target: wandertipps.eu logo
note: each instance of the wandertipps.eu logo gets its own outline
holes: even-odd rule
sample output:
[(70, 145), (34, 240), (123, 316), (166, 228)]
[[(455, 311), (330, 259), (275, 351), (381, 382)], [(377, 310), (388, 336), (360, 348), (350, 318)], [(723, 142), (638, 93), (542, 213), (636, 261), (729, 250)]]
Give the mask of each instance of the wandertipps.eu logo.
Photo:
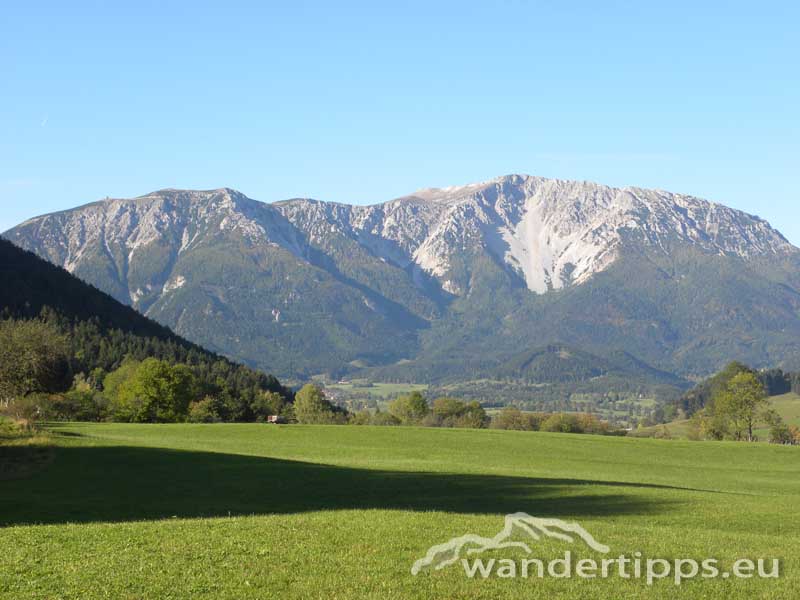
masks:
[[(438, 571), (459, 563), (466, 577), (473, 578), (575, 578), (588, 579), (618, 577), (624, 579), (644, 580), (648, 586), (659, 580), (669, 578), (677, 585), (688, 579), (726, 579), (777, 578), (780, 574), (780, 560), (737, 558), (727, 568), (716, 558), (663, 558), (645, 557), (641, 551), (612, 557), (610, 547), (598, 541), (578, 523), (549, 518), (538, 518), (522, 512), (506, 515), (503, 528), (493, 537), (466, 534), (430, 548), (424, 557), (415, 561), (411, 569), (412, 576), (425, 571)], [(571, 545), (560, 557), (548, 559), (533, 556), (537, 542), (542, 542), (545, 537)], [(489, 558), (480, 555), (491, 551), (493, 556), (507, 552), (509, 557)], [(605, 556), (599, 558), (585, 555), (591, 551)]]
[[(504, 528), (494, 537), (488, 538), (473, 534), (466, 534), (430, 548), (425, 557), (416, 561), (412, 567), (411, 572), (414, 576), (426, 569), (439, 570), (475, 555), (491, 550), (518, 549), (532, 555), (531, 540), (538, 541), (545, 537), (553, 538), (573, 544), (577, 538), (586, 543), (589, 548), (601, 553), (609, 553), (609, 547), (596, 541), (585, 529), (576, 523), (568, 523), (559, 519), (538, 518), (521, 512), (505, 516)], [(522, 539), (515, 539), (518, 534)]]

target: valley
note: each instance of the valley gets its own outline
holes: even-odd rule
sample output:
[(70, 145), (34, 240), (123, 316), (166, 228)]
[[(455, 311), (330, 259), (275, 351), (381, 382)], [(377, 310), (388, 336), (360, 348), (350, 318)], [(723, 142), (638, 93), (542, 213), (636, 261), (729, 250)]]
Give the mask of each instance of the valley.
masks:
[(0, 600), (797, 600), (800, 596), (800, 220), (799, 3), (395, 2), (41, 2), (3, 2), (0, 45)]

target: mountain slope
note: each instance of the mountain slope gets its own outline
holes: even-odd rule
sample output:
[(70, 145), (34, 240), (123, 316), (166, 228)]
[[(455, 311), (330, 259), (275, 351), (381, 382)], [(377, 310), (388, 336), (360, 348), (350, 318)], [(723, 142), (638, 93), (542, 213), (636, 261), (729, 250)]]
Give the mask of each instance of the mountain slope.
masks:
[(99, 368), (107, 372), (118, 368), (125, 358), (144, 359), (152, 356), (173, 363), (179, 362), (189, 364), (197, 376), (199, 382), (209, 393), (223, 391), (233, 397), (232, 402), (246, 403), (257, 390), (272, 390), (291, 398), (291, 392), (283, 387), (274, 377), (233, 363), (178, 336), (168, 329), (65, 271), (0, 238), (0, 318), (35, 318), (45, 314), (68, 333), (74, 354), (73, 369), (87, 373)]
[(65, 271), (20, 248), (0, 238), (0, 308), (7, 316), (26, 318), (37, 317), (47, 307), (64, 316), (79, 321), (97, 320), (105, 329), (113, 329), (183, 345), (187, 348), (200, 349), (195, 345), (178, 337), (167, 328), (145, 317), (130, 307), (116, 301), (105, 293), (89, 285)]
[[(249, 199), (229, 189), (206, 192), (167, 190), (132, 200), (102, 202), (33, 220), (6, 237), (63, 267), (201, 345), (255, 366), (289, 373), (347, 362), (357, 356), (363, 360), (381, 361), (413, 345), (414, 330), (426, 324), (414, 311), (381, 295), (337, 267), (336, 263), (317, 249), (273, 207)], [(432, 302), (419, 298), (424, 310), (432, 310)]]
[(285, 374), (343, 373), (368, 368), (375, 376), (432, 381), (469, 376), (531, 378), (524, 369), (508, 372), (514, 357), (550, 344), (562, 344), (603, 357), (623, 350), (655, 372), (701, 377), (734, 358), (756, 365), (788, 363), (800, 354), (800, 252), (764, 220), (704, 200), (666, 192), (513, 175), (478, 184), (427, 190), (381, 204), (357, 206), (298, 199), (264, 205), (228, 188), (203, 192), (165, 190), (134, 199), (110, 200), (27, 221), (5, 234), (12, 241), (69, 270), (194, 341), (238, 359)]
[(495, 374), (502, 377), (532, 381), (563, 383), (578, 382), (611, 374), (622, 375), (632, 379), (662, 383), (667, 385), (682, 386), (686, 382), (671, 374), (656, 370), (625, 352), (611, 352), (605, 358), (593, 355), (584, 351), (559, 344), (554, 344), (545, 347), (525, 351), (509, 359)]

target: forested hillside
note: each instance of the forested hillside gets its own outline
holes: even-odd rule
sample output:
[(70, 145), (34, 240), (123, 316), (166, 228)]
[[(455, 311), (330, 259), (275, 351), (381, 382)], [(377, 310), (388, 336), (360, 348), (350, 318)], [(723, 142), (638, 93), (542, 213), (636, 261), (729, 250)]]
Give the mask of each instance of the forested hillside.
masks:
[[(103, 389), (106, 378), (126, 370), (132, 373), (144, 364), (158, 365), (164, 374), (175, 379), (180, 373), (171, 371), (179, 365), (186, 368), (186, 401), (205, 400), (215, 405), (216, 417), (225, 420), (253, 420), (256, 416), (253, 407), (266, 392), (290, 399), (292, 394), (274, 377), (235, 363), (191, 343), (65, 271), (4, 240), (0, 240), (0, 312), (7, 349), (11, 343), (34, 343), (33, 338), (38, 338), (40, 346), (54, 348), (56, 353), (63, 351), (65, 363), (45, 386), (21, 383), (24, 392), (81, 391), (84, 396)], [(12, 369), (14, 356), (10, 356), (7, 365)]]

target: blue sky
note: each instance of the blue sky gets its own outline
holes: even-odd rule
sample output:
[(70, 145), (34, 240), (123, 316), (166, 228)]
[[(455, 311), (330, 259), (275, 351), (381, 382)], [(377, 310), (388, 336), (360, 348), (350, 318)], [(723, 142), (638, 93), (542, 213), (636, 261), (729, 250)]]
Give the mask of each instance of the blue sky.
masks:
[(355, 203), (379, 202), (425, 187), (466, 183), (514, 172), (666, 189), (705, 197), (763, 216), (800, 245), (800, 35), (800, 10), (795, 2), (506, 2), (216, 2), (6, 2), (0, 22), (0, 232), (31, 216), (107, 197), (129, 197), (166, 187), (209, 189), (228, 185), (264, 202), (300, 196)]

